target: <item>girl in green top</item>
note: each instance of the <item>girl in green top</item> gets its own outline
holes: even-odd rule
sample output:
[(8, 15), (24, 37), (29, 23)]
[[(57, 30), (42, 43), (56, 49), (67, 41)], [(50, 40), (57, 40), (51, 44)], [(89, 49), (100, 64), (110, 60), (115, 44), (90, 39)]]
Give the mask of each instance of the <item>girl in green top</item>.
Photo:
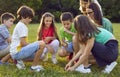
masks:
[(90, 4), (86, 10), (87, 15), (94, 21), (92, 22), (95, 22), (98, 26), (103, 28), (107, 30), (112, 33), (113, 33), (112, 23), (111, 23), (109, 19), (108, 21), (108, 19), (103, 17), (100, 11), (100, 9), (96, 3), (90, 3)]
[[(80, 48), (77, 53), (67, 65), (66, 64), (65, 70), (70, 71), (76, 71), (84, 73), (90, 73), (91, 71), (91, 69), (90, 68), (86, 68), (86, 70), (82, 70), (85, 69), (83, 68), (88, 66), (87, 61), (90, 54), (91, 54), (91, 52), (94, 57), (96, 61), (99, 66), (106, 66), (105, 68), (102, 72), (106, 73), (110, 73), (116, 65), (117, 64), (116, 60), (118, 56), (118, 42), (112, 34), (108, 31), (102, 28), (97, 28), (96, 25), (91, 22), (87, 16), (82, 15), (78, 15), (75, 19), (74, 22), (75, 28), (77, 31), (77, 32), (76, 36), (78, 40), (78, 44), (80, 47)], [(79, 58), (78, 62), (74, 64), (73, 64), (76, 59), (77, 59)]]

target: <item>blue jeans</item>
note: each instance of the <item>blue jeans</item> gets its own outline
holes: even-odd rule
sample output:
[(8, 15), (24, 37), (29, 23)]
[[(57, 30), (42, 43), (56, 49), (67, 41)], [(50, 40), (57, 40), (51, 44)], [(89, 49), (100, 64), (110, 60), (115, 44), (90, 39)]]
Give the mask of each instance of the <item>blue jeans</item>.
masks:
[(19, 60), (19, 59), (23, 60), (24, 59), (29, 59), (34, 58), (34, 56), (36, 52), (39, 48), (39, 42), (38, 41), (33, 43), (32, 43), (24, 47), (22, 47), (20, 51), (14, 55), (12, 55), (13, 59)]

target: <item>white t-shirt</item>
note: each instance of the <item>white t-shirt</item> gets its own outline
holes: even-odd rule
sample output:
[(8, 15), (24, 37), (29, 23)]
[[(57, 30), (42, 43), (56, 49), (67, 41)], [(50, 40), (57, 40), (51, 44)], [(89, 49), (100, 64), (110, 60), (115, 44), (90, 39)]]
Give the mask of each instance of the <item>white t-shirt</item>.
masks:
[(12, 40), (11, 44), (10, 53), (12, 55), (16, 54), (18, 51), (18, 46), (20, 46), (20, 39), (21, 37), (25, 37), (26, 36), (27, 38), (28, 34), (28, 30), (27, 26), (23, 23), (22, 22), (18, 22), (15, 28), (14, 29), (12, 36)]

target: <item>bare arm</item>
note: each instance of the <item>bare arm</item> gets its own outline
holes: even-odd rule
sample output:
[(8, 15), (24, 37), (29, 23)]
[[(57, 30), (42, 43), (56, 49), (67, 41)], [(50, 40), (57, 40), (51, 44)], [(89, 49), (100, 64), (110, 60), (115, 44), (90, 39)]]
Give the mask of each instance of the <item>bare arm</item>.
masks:
[(6, 39), (9, 44), (11, 43), (11, 36)]
[(61, 44), (62, 46), (67, 47), (68, 43), (67, 45), (67, 42), (65, 42), (65, 39), (62, 39)]
[(53, 36), (47, 36), (44, 40), (44, 41), (46, 44), (50, 42), (52, 40), (56, 39), (55, 35)]
[(73, 47), (75, 54), (80, 50), (80, 47), (78, 38), (77, 34), (75, 34), (72, 39), (73, 45)]
[[(67, 64), (67, 66), (65, 68), (67, 71), (72, 71), (75, 70), (75, 68), (77, 68), (80, 65), (83, 64), (85, 62), (85, 60), (87, 60), (92, 48), (94, 43), (94, 38), (92, 38), (88, 40), (85, 46), (83, 44), (82, 49), (83, 51), (82, 51), (82, 54), (80, 55), (81, 52), (80, 51), (75, 56), (69, 63), (69, 64)], [(73, 61), (76, 60), (76, 58), (78, 58), (79, 57), (79, 59), (78, 62), (74, 64), (72, 67), (71, 65)], [(84, 47), (84, 48), (83, 48)], [(80, 56), (80, 57), (79, 56)], [(70, 67), (71, 66), (71, 67)], [(69, 68), (68, 68), (69, 67)]]
[(88, 40), (84, 50), (84, 52), (81, 56), (79, 60), (73, 67), (74, 69), (77, 68), (81, 63), (82, 65), (84, 61), (88, 58), (92, 48), (93, 48), (94, 42), (94, 38), (92, 38)]
[(66, 69), (72, 65), (75, 60), (76, 60), (81, 56), (84, 49), (82, 46), (81, 49), (75, 54), (74, 52), (74, 58), (73, 56), (72, 60), (69, 61), (65, 68)]
[(74, 35), (75, 33), (68, 30), (69, 29), (64, 28), (64, 31), (69, 34)]
[(46, 37), (44, 40), (44, 41), (46, 44), (50, 42), (50, 41), (55, 39), (55, 37)]

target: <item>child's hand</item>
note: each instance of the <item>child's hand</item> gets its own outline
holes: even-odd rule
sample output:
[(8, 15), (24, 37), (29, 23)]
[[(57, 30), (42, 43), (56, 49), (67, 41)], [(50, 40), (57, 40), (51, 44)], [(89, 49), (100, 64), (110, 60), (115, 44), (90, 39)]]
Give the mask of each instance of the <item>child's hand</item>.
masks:
[(64, 47), (68, 47), (68, 44), (67, 43), (63, 43), (63, 44)]
[(11, 43), (11, 37), (9, 37), (6, 39), (9, 44)]
[(64, 27), (64, 32), (69, 33), (69, 30), (65, 28)]
[(71, 30), (67, 30), (69, 29), (64, 28), (64, 32), (65, 32), (71, 35), (75, 35), (75, 33), (70, 31)]
[(44, 48), (45, 46), (45, 42), (42, 40), (43, 41), (39, 41), (40, 45), (40, 48)]
[(68, 70), (72, 64), (71, 62), (67, 62), (69, 63), (65, 66), (65, 70)]
[(70, 67), (65, 71), (74, 71), (76, 69), (74, 67)]
[(44, 41), (46, 44), (50, 42), (51, 41), (50, 37), (46, 37), (44, 40)]

